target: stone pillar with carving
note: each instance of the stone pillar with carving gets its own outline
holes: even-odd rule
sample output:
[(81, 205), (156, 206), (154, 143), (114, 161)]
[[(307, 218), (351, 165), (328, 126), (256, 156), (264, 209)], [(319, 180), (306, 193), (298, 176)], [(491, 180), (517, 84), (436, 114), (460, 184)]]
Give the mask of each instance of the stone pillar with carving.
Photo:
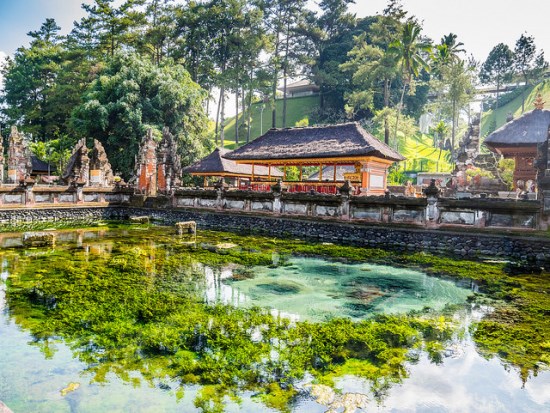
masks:
[(76, 190), (76, 202), (77, 204), (81, 204), (84, 202), (84, 198), (83, 187), (85, 186), (85, 182), (81, 180), (75, 182), (74, 183)]
[(158, 148), (157, 157), (157, 179), (158, 189), (160, 192), (167, 193), (181, 184), (182, 172), (181, 159), (178, 153), (177, 143), (175, 137), (170, 132), (168, 127), (164, 127), (163, 132), (163, 136)]
[(103, 145), (98, 140), (94, 139), (94, 147), (93, 147), (90, 159), (90, 173), (89, 182), (90, 186), (101, 187), (109, 187), (114, 185), (114, 176), (111, 165), (109, 161)]
[(135, 178), (137, 191), (148, 196), (156, 196), (157, 192), (157, 143), (154, 138), (152, 129), (149, 129), (146, 134), (142, 139), (136, 161), (136, 167)]
[(73, 149), (71, 156), (63, 173), (62, 178), (64, 182), (70, 185), (74, 185), (78, 182), (88, 186), (89, 180), (90, 160), (88, 156), (88, 149), (86, 146), (86, 139), (82, 137), (77, 143)]
[(35, 202), (34, 194), (33, 190), (35, 183), (35, 182), (32, 178), (28, 177), (23, 182), (23, 183), (25, 190), (25, 205), (28, 206), (34, 206)]
[(342, 186), (338, 188), (339, 193), (341, 197), (341, 202), (338, 213), (341, 219), (346, 220), (351, 220), (350, 201), (350, 196), (352, 192), (353, 194), (354, 189), (349, 180), (346, 180)]
[(273, 194), (274, 198), (273, 203), (273, 213), (277, 215), (281, 214), (282, 208), (281, 198), (282, 192), (282, 182), (280, 178), (278, 178), (276, 184), (275, 184), (271, 186), (271, 190)]
[(426, 227), (437, 227), (440, 213), (438, 205), (438, 201), (440, 193), (440, 189), (436, 187), (435, 179), (431, 179), (430, 185), (424, 190), (424, 193), (427, 198), (426, 221)]
[(12, 183), (21, 183), (32, 174), (32, 163), (30, 151), (28, 148), (26, 140), (21, 133), (19, 133), (16, 126), (12, 126), (9, 138), (8, 157), (8, 181)]

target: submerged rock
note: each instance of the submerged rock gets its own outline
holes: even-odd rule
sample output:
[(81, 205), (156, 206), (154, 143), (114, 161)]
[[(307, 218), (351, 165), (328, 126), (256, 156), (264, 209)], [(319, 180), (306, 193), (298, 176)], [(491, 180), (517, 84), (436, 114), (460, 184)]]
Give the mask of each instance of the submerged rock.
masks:
[(23, 247), (33, 247), (54, 246), (55, 244), (55, 234), (51, 233), (43, 232), (28, 232), (23, 234)]
[(129, 221), (132, 223), (142, 224), (146, 224), (150, 222), (150, 220), (148, 216), (131, 216), (130, 218), (129, 216)]
[(176, 232), (177, 235), (182, 235), (187, 233), (190, 234), (195, 234), (196, 232), (196, 222), (194, 221), (187, 221), (183, 222), (178, 222), (175, 224)]
[(386, 294), (378, 288), (374, 287), (364, 289), (360, 289), (352, 292), (348, 295), (352, 298), (360, 299), (363, 303), (370, 303), (377, 299), (385, 296)]
[(257, 287), (268, 292), (275, 294), (296, 294), (300, 292), (302, 288), (298, 284), (284, 283), (268, 283), (264, 284), (258, 284)]
[(76, 390), (80, 387), (80, 383), (76, 382), (70, 382), (65, 388), (60, 391), (61, 395), (62, 396), (66, 396), (67, 394)]

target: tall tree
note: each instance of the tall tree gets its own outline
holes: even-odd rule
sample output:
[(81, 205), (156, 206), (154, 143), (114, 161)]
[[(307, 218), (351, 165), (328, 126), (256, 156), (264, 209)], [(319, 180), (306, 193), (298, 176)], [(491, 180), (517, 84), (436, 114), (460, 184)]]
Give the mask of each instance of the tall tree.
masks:
[(317, 16), (309, 16), (309, 41), (307, 45), (310, 49), (310, 56), (312, 60), (310, 67), (310, 75), (314, 81), (320, 88), (320, 106), (319, 121), (329, 121), (328, 113), (344, 113), (344, 94), (350, 90), (349, 75), (340, 70), (340, 65), (346, 61), (348, 52), (354, 47), (353, 36), (358, 35), (367, 28), (373, 22), (373, 18), (357, 20), (353, 14), (349, 13), (348, 6), (353, 0), (321, 0), (318, 5), (322, 13)]
[(2, 69), (2, 74), (4, 78), (4, 85), (2, 101), (6, 104), (2, 111), (11, 123), (18, 123), (23, 131), (30, 133), (37, 139), (44, 140), (58, 133), (60, 128), (59, 119), (63, 117), (60, 101), (51, 98), (54, 90), (57, 86), (57, 81), (61, 68), (64, 52), (59, 33), (60, 28), (53, 19), (47, 19), (38, 31), (32, 31), (28, 33), (33, 39), (28, 48), (22, 47), (17, 50), (13, 58), (8, 60)]
[(460, 55), (466, 51), (462, 48), (463, 44), (462, 42), (457, 42), (457, 35), (453, 33), (450, 33), (442, 37), (440, 43), (434, 46), (432, 50), (432, 67), (431, 71), (434, 76), (440, 78), (445, 68), (450, 66), (453, 63), (461, 60)]
[(503, 83), (511, 80), (513, 73), (513, 65), (514, 61), (512, 52), (508, 46), (502, 43), (498, 43), (491, 51), (482, 66), (479, 75), (480, 79), (483, 84), (496, 84), (496, 110), (499, 106), (499, 96), (501, 87)]
[(125, 55), (117, 54), (97, 76), (84, 96), (84, 101), (73, 113), (72, 121), (75, 129), (83, 136), (93, 136), (102, 142), (108, 152), (113, 166), (127, 177), (132, 170), (139, 143), (147, 128), (152, 127), (159, 131), (166, 125), (176, 137), (180, 144), (182, 159), (186, 164), (203, 154), (206, 136), (207, 118), (203, 108), (204, 92), (181, 66), (165, 65), (156, 66), (147, 58), (141, 58), (136, 55)]
[(95, 0), (92, 4), (83, 3), (82, 8), (89, 14), (80, 21), (81, 28), (88, 26), (93, 28), (92, 32), (95, 37), (95, 43), (99, 49), (112, 57), (118, 49), (119, 50), (124, 46), (136, 47), (141, 34), (136, 29), (145, 24), (145, 13), (138, 8), (144, 4), (145, 0), (124, 0), (120, 6), (116, 7), (115, 0)]
[(276, 108), (275, 101), (277, 97), (277, 89), (280, 78), (283, 78), (283, 126), (286, 126), (286, 106), (287, 100), (286, 87), (288, 78), (295, 74), (296, 65), (299, 60), (300, 50), (300, 41), (306, 38), (303, 28), (307, 11), (306, 4), (307, 0), (266, 0), (264, 4), (265, 22), (266, 20), (267, 30), (271, 38), (271, 51), (269, 63), (272, 69), (272, 94), (271, 98), (272, 110), (272, 127), (276, 127)]
[[(427, 71), (430, 69), (426, 59), (431, 52), (431, 45), (424, 41), (420, 38), (421, 28), (414, 20), (409, 19), (404, 25), (400, 37), (390, 44), (389, 51), (397, 56), (399, 62), (403, 85), (397, 112), (397, 119), (396, 124), (398, 124), (400, 115), (403, 109), (403, 103), (406, 90), (408, 87), (410, 93), (414, 95), (414, 87), (413, 80), (419, 77), (422, 70)], [(395, 140), (397, 137), (397, 126), (395, 132)]]
[[(352, 82), (355, 87), (347, 96), (346, 111), (351, 114), (359, 109), (373, 111), (377, 96), (381, 96), (382, 103), (381, 108), (387, 108), (391, 106), (391, 99), (392, 85), (398, 77), (399, 71), (397, 55), (390, 50), (390, 44), (397, 40), (402, 30), (403, 21), (407, 13), (403, 10), (398, 1), (390, 1), (382, 16), (376, 16), (376, 21), (369, 26), (369, 31), (355, 38), (355, 45), (348, 55), (350, 59), (340, 66), (342, 70), (352, 72)], [(390, 137), (389, 110), (382, 113), (386, 116), (384, 124), (384, 140), (386, 144), (390, 144)]]
[(172, 40), (175, 29), (175, 23), (174, 8), (172, 4), (173, 0), (147, 0), (145, 11), (145, 21), (143, 33), (137, 40), (137, 47), (140, 52), (151, 56), (152, 61), (159, 65), (162, 60), (169, 54), (169, 49), (172, 44)]
[[(523, 78), (525, 86), (530, 84), (537, 79), (542, 73), (548, 69), (548, 64), (544, 58), (544, 52), (542, 51), (537, 55), (534, 37), (522, 34), (516, 42), (514, 52), (514, 66), (517, 71)], [(522, 90), (522, 113), (524, 112), (525, 106), (525, 87)]]

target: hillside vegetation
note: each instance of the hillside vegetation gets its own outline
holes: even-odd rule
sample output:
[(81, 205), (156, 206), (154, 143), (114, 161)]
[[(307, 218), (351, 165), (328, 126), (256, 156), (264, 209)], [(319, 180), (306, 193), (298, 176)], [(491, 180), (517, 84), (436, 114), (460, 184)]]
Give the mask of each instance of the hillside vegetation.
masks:
[[(506, 123), (507, 116), (511, 113), (516, 118), (522, 115), (522, 99), (521, 94), (499, 108), (496, 110), (489, 110), (483, 114), (481, 125), (481, 135), (484, 137), (488, 135), (493, 129), (498, 129)], [(526, 97), (525, 102), (525, 113), (534, 109), (533, 103), (539, 93), (541, 94), (544, 101), (548, 102), (547, 107), (550, 107), (550, 81), (546, 80), (534, 86), (530, 86), (525, 92)]]
[[(310, 115), (319, 105), (319, 96), (306, 96), (302, 97), (291, 98), (287, 100), (287, 127), (294, 127), (300, 121), (308, 120)], [(272, 124), (272, 113), (269, 103), (258, 102), (252, 105), (251, 128), (251, 141), (262, 135), (262, 125), (263, 127), (263, 133), (270, 129)], [(231, 149), (235, 149), (235, 116), (228, 119), (225, 129), (225, 147)], [(247, 131), (242, 122), (247, 120), (239, 113), (239, 126), (240, 130), (239, 137), (239, 144), (241, 145), (246, 142)], [(283, 100), (279, 99), (276, 103), (277, 116), (276, 123), (276, 127), (282, 127)], [(264, 108), (262, 117), (262, 105)]]

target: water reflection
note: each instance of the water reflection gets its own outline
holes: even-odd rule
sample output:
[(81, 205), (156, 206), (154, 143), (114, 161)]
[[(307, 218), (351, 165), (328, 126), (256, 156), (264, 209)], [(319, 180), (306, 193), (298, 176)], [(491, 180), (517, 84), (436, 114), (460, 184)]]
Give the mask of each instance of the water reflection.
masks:
[[(371, 264), (349, 264), (319, 259), (271, 255), (271, 266), (215, 265), (217, 253), (178, 247), (166, 233), (137, 235), (133, 230), (66, 233), (57, 247), (4, 253), (1, 280), (13, 277), (6, 299), (4, 281), (0, 286), (0, 326), (0, 397), (15, 411), (71, 411), (196, 411), (220, 408), (224, 411), (323, 411), (351, 406), (381, 412), (472, 411), (542, 411), (550, 408), (550, 375), (543, 371), (524, 386), (516, 369), (505, 370), (498, 358), (487, 360), (479, 355), (470, 333), (471, 324), (485, 316), (491, 307), (463, 305), (472, 290), (416, 271)], [(419, 311), (418, 319), (389, 318), (362, 325), (340, 322), (311, 323), (344, 315), (357, 320), (370, 318), (377, 313), (399, 313), (431, 307), (431, 312)], [(61, 306), (44, 308), (48, 294), (53, 294)], [(255, 306), (268, 307), (275, 320), (263, 311), (246, 310)], [(64, 396), (61, 391), (76, 382), (79, 386)], [(291, 326), (277, 317), (291, 318)], [(314, 380), (327, 387), (311, 387)], [(230, 399), (236, 394), (240, 402)]]

